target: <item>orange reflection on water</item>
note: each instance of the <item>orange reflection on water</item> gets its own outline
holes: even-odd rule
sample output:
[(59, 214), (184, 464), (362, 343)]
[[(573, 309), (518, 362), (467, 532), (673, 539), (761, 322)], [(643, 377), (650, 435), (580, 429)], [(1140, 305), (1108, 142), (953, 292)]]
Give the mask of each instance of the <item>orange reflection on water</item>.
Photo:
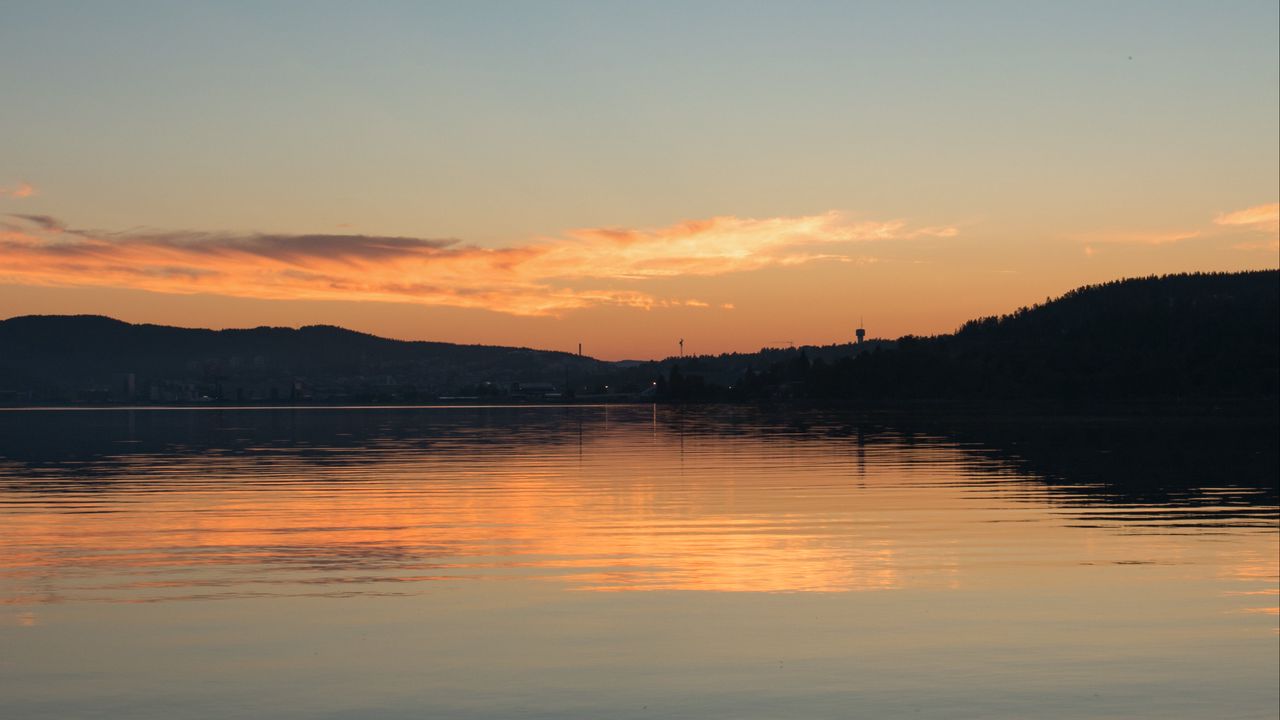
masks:
[[(1159, 534), (1121, 538), (1103, 528), (1069, 527), (1041, 484), (1005, 475), (984, 475), (963, 450), (940, 444), (860, 446), (831, 442), (651, 434), (623, 426), (567, 442), (531, 446), (467, 445), (429, 452), (409, 442), (310, 458), (277, 451), (231, 456), (183, 455), (129, 458), (122, 470), (89, 491), (26, 498), (6, 511), (0, 545), (3, 600), (24, 605), (72, 600), (144, 602), (179, 598), (294, 594), (415, 592), (407, 584), (441, 580), (518, 578), (555, 581), (590, 591), (675, 590), (731, 592), (840, 592), (913, 588), (959, 589), (978, 571), (985, 585), (1023, 585), (1081, 565), (1189, 563), (1184, 540)], [(1258, 535), (1229, 571), (1242, 580), (1273, 582), (1266, 535)]]

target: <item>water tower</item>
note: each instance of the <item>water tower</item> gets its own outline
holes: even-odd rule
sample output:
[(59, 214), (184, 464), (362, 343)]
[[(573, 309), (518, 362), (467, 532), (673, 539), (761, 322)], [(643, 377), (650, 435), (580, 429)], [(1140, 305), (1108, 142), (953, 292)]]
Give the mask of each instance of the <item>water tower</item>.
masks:
[(856, 340), (858, 344), (862, 344), (865, 338), (866, 332), (864, 327), (862, 327), (862, 320), (860, 317), (860, 322), (859, 326), (855, 331)]

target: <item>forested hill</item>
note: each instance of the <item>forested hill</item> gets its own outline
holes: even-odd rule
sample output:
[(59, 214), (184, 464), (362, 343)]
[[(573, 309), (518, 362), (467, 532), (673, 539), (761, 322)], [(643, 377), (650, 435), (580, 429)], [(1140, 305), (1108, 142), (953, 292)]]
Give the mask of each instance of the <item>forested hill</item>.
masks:
[(505, 347), (391, 340), (331, 326), (211, 330), (128, 323), (101, 316), (22, 316), (0, 321), (0, 392), (8, 393), (11, 401), (138, 401), (344, 399), (413, 401), (458, 391), (482, 392), (500, 382), (506, 387), (519, 382), (563, 383), (567, 375), (584, 375), (598, 371), (605, 363), (567, 353)]
[[(786, 360), (745, 374), (733, 387), (718, 390), (731, 398), (803, 397), (868, 403), (937, 399), (985, 403), (1054, 402), (1060, 405), (1137, 400), (1205, 398), (1256, 400), (1276, 397), (1280, 370), (1280, 274), (1276, 270), (1238, 273), (1176, 275), (1123, 280), (1079, 288), (1057, 299), (1003, 316), (970, 321), (953, 334), (931, 337), (902, 337), (893, 348), (882, 348), (833, 361), (813, 360), (799, 351)], [(690, 395), (685, 378), (678, 375), (668, 390), (673, 396)], [(698, 389), (704, 396), (718, 391)]]
[(812, 400), (872, 408), (935, 402), (996, 407), (1031, 406), (1054, 410), (1103, 408), (1151, 402), (1226, 401), (1275, 408), (1280, 387), (1280, 271), (1196, 274), (1131, 279), (1080, 288), (1056, 299), (1003, 316), (970, 321), (953, 334), (851, 344), (611, 364), (566, 353), (515, 348), (390, 340), (330, 326), (212, 331), (126, 323), (99, 316), (29, 316), (0, 321), (0, 403), (85, 402), (248, 402), (317, 401), (426, 402), (453, 396), (499, 401), (564, 399), (615, 400), (638, 399), (677, 402)]

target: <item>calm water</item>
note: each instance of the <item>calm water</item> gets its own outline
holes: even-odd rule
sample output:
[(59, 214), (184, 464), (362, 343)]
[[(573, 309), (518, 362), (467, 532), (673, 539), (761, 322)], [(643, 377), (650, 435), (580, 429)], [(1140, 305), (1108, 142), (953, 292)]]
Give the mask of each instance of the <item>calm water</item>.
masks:
[(820, 413), (772, 415), (755, 409), (533, 408), (0, 411), (0, 714), (7, 718), (156, 717), (988, 718), (1271, 718), (1280, 714), (1276, 452), (1274, 429), (1232, 425), (927, 427), (892, 426)]

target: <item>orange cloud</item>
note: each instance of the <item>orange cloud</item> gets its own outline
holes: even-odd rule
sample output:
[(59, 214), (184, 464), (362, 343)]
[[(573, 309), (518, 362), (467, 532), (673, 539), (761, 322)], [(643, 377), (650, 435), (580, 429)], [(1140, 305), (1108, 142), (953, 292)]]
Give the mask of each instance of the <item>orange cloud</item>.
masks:
[(36, 188), (26, 183), (21, 183), (12, 188), (0, 187), (0, 197), (27, 198), (37, 194)]
[(1269, 241), (1247, 242), (1234, 244), (1232, 249), (1251, 251), (1259, 250), (1280, 251), (1280, 238), (1275, 238)]
[[(169, 232), (104, 233), (70, 228), (55, 218), (42, 215), (10, 215), (19, 222), (0, 222), (0, 281), (20, 284), (112, 286), (180, 294), (205, 293), (267, 299), (310, 299), (387, 301), (486, 309), (518, 315), (547, 315), (603, 304), (643, 308), (684, 306), (708, 309), (712, 304), (700, 299), (659, 297), (631, 286), (652, 278), (717, 275), (799, 264), (822, 259), (857, 260), (847, 254), (853, 243), (955, 235), (954, 228), (909, 229), (903, 221), (850, 221), (835, 212), (812, 216), (759, 219), (724, 217), (682, 222), (665, 228), (643, 230), (611, 228), (580, 229), (521, 246), (493, 249), (465, 245), (453, 239), (331, 234), (288, 235)], [(602, 290), (574, 287), (584, 281), (615, 284)]]
[(1247, 228), (1275, 234), (1280, 232), (1280, 203), (1272, 203), (1252, 207), (1230, 213), (1220, 214), (1214, 221), (1217, 225)]
[(1280, 203), (1272, 203), (1218, 215), (1213, 222), (1222, 229), (1207, 228), (1200, 230), (1154, 232), (1140, 231), (1102, 232), (1076, 237), (1083, 244), (1085, 256), (1093, 256), (1097, 251), (1096, 244), (1168, 245), (1195, 238), (1221, 238), (1230, 231), (1258, 231), (1272, 235), (1271, 240), (1242, 242), (1232, 245), (1234, 249), (1247, 250), (1274, 249), (1280, 246), (1280, 238), (1276, 237), (1280, 230)]
[(548, 252), (534, 262), (534, 266), (549, 277), (584, 277), (634, 279), (680, 276), (706, 276), (757, 270), (773, 266), (791, 266), (824, 259), (853, 260), (845, 251), (853, 243), (910, 239), (922, 236), (951, 237), (959, 232), (953, 227), (909, 230), (904, 221), (851, 221), (835, 211), (818, 215), (759, 219), (721, 216), (705, 220), (687, 221), (663, 228), (645, 230), (593, 228), (570, 231), (565, 238), (544, 240)]
[[(1084, 242), (1091, 244), (1121, 244), (1160, 245), (1171, 244), (1198, 237), (1202, 234), (1198, 231), (1173, 231), (1169, 232), (1108, 232), (1092, 234), (1081, 238)], [(1093, 249), (1087, 247), (1086, 254), (1092, 254)]]

